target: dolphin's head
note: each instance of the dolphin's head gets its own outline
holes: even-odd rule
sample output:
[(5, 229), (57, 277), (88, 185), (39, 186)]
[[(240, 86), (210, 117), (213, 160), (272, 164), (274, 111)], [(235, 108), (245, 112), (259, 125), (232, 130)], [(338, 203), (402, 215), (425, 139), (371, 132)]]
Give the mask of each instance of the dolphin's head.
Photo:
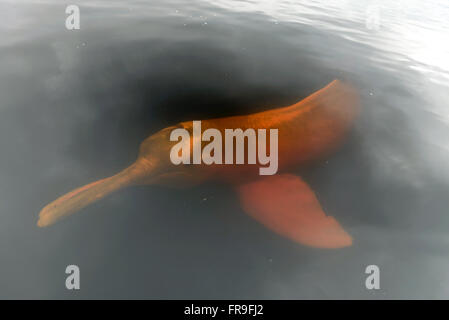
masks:
[[(193, 139), (192, 128), (186, 124), (181, 123), (176, 125), (165, 128), (148, 137), (141, 143), (138, 157), (134, 165), (130, 167), (131, 175), (135, 177), (135, 184), (157, 184), (168, 185), (174, 187), (178, 186), (183, 187), (197, 184), (204, 180), (207, 176), (208, 170), (199, 170), (199, 166), (195, 166), (173, 163), (171, 157), (172, 150), (175, 145), (182, 143), (186, 144), (182, 149), (189, 149), (192, 154)], [(172, 132), (177, 129), (186, 129), (190, 138), (182, 142), (170, 140)]]

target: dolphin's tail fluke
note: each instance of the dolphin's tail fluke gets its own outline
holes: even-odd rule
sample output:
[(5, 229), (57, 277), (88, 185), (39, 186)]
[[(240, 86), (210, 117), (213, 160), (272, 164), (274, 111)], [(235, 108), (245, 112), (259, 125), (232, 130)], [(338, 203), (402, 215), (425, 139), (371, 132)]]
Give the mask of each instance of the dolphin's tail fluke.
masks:
[(132, 166), (115, 175), (96, 181), (76, 189), (62, 196), (45, 206), (39, 213), (39, 219), (37, 223), (38, 227), (45, 227), (51, 225), (61, 218), (76, 212), (92, 203), (97, 201), (116, 191), (132, 184), (134, 180)]

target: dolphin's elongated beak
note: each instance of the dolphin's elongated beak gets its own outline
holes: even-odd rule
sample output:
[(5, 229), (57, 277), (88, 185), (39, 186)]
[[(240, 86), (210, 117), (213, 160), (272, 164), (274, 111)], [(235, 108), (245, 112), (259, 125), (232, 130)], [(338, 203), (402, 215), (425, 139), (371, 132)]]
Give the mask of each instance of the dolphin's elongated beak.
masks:
[(45, 227), (51, 225), (61, 218), (76, 212), (92, 203), (97, 201), (118, 190), (124, 188), (133, 184), (135, 180), (137, 171), (133, 170), (134, 165), (113, 176), (93, 182), (72, 191), (62, 196), (45, 206), (39, 213), (39, 219), (37, 223), (38, 227)]

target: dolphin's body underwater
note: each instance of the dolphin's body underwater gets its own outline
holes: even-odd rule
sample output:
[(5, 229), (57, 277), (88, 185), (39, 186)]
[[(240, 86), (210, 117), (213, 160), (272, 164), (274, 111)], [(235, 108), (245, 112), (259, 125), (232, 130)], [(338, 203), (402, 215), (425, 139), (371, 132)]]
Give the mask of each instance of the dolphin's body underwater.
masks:
[(247, 115), (205, 120), (201, 122), (203, 130), (210, 128), (218, 129), (224, 135), (225, 129), (278, 129), (278, 149), (279, 173), (271, 176), (259, 176), (259, 164), (230, 165), (206, 164), (192, 165), (186, 164), (174, 165), (170, 160), (170, 150), (177, 142), (170, 141), (170, 132), (177, 128), (184, 128), (192, 133), (192, 122), (182, 122), (177, 125), (163, 129), (144, 140), (140, 147), (138, 158), (133, 164), (116, 175), (88, 184), (60, 197), (43, 208), (39, 215), (38, 226), (42, 227), (50, 225), (60, 218), (75, 212), (117, 190), (133, 185), (159, 184), (177, 186), (191, 186), (207, 181), (216, 180), (232, 184), (238, 193), (244, 211), (268, 228), (292, 240), (305, 245), (322, 248), (340, 248), (352, 245), (352, 239), (335, 219), (324, 213), (313, 191), (300, 177), (288, 173), (288, 170), (324, 157), (338, 148), (352, 124), (359, 110), (359, 96), (352, 86), (335, 79), (330, 84), (301, 101), (290, 106)]

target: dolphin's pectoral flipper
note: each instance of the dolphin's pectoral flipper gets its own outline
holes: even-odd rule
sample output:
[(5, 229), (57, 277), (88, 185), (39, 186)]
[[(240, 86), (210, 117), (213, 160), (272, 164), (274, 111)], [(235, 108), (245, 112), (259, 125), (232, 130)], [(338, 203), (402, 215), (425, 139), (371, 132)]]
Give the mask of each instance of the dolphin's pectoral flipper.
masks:
[(300, 178), (296, 176), (288, 174), (268, 176), (247, 184), (241, 185), (237, 188), (244, 211), (252, 217), (270, 229), (296, 242), (313, 247), (322, 248), (340, 248), (352, 245), (352, 238), (333, 217), (327, 216), (323, 211), (314, 193), (306, 183)]

